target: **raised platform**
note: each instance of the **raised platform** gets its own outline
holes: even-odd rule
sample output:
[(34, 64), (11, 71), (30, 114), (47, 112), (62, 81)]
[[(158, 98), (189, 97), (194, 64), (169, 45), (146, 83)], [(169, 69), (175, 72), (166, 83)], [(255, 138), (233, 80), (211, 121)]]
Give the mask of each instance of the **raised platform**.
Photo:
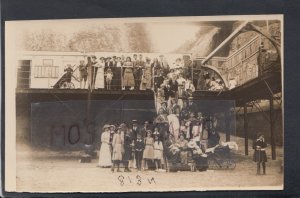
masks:
[[(56, 101), (81, 100), (154, 100), (154, 92), (149, 90), (113, 90), (97, 89), (90, 92), (86, 89), (34, 89), (30, 88), (28, 89), (16, 89), (17, 100), (25, 97), (31, 102)], [(281, 72), (274, 72), (270, 73), (266, 73), (262, 76), (249, 81), (242, 85), (235, 88), (231, 90), (225, 91), (209, 91), (199, 90), (194, 92), (194, 100), (233, 100), (236, 102), (236, 106), (243, 106), (244, 102), (247, 102), (255, 100), (270, 99), (271, 95), (276, 93), (281, 92), (282, 88), (281, 84)]]

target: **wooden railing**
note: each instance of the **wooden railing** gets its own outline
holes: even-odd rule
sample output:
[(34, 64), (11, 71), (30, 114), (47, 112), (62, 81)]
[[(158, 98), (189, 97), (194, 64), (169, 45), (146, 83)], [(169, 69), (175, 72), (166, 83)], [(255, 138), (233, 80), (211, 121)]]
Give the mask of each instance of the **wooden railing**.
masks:
[(256, 36), (241, 48), (237, 51), (228, 57), (227, 56), (226, 71), (226, 76), (228, 81), (231, 77), (235, 77), (238, 85), (244, 84), (246, 82), (250, 80), (258, 77), (258, 69), (257, 58), (261, 41), (261, 37), (260, 36)]
[(34, 72), (33, 70), (34, 78), (58, 78), (59, 76), (59, 66), (34, 66)]
[[(207, 65), (213, 66), (218, 69), (224, 79), (228, 82), (233, 76), (237, 82), (237, 85), (241, 85), (250, 80), (258, 77), (258, 67), (257, 58), (259, 53), (259, 49), (261, 42), (261, 36), (258, 35), (252, 39), (247, 43), (235, 52), (227, 57), (214, 57), (209, 60), (206, 64)], [(200, 61), (204, 59), (204, 57), (198, 57), (195, 59)]]

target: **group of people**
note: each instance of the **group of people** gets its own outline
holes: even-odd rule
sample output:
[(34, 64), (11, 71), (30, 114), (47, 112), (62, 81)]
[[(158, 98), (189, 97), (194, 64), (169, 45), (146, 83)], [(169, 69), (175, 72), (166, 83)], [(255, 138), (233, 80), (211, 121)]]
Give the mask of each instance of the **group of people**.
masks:
[[(124, 164), (124, 171), (129, 172), (131, 166), (139, 170), (158, 170), (167, 169), (171, 161), (188, 165), (191, 160), (191, 156), (198, 159), (205, 158), (205, 149), (219, 146), (220, 137), (216, 130), (217, 119), (213, 115), (207, 116), (203, 116), (201, 112), (197, 112), (197, 106), (193, 103), (192, 98), (188, 99), (188, 104), (180, 111), (178, 116), (176, 109), (181, 107), (176, 107), (175, 98), (171, 100), (171, 106), (167, 106), (167, 102), (163, 102), (160, 108), (157, 117), (151, 122), (145, 121), (141, 127), (136, 119), (129, 124), (122, 123), (118, 126), (106, 124), (104, 125), (101, 137), (101, 143), (99, 155), (99, 162), (98, 166), (103, 167), (111, 167), (111, 171), (120, 171), (120, 164)], [(185, 115), (184, 111), (188, 112)]]
[[(119, 90), (123, 89), (130, 90), (128, 89), (142, 90), (153, 89), (154, 84), (159, 84), (159, 80), (170, 72), (170, 68), (168, 63), (162, 54), (159, 58), (155, 58), (152, 60), (148, 57), (144, 58), (142, 54), (134, 54), (133, 57), (128, 56), (128, 57), (123, 56), (123, 55), (119, 57), (115, 56), (109, 57), (100, 57), (98, 61), (97, 56), (87, 56), (87, 64), (82, 59), (78, 68), (79, 70), (79, 74), (80, 88), (84, 89), (87, 83), (89, 89), (105, 88), (106, 89), (114, 89)], [(183, 69), (187, 73), (191, 73), (192, 62), (188, 57), (188, 60), (184, 61), (179, 57), (174, 64), (174, 68), (179, 68)]]

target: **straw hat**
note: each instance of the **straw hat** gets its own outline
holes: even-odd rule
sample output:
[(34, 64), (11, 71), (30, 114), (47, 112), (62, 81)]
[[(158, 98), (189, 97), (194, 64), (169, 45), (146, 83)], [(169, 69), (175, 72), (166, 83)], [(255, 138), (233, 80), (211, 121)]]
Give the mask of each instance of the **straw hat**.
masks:
[(103, 126), (103, 129), (110, 128), (110, 125), (106, 124)]

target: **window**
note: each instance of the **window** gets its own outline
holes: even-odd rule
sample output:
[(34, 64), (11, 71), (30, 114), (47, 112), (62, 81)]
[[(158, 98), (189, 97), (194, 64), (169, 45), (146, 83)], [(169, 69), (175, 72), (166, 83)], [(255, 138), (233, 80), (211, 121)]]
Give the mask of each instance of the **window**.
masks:
[(57, 66), (53, 66), (53, 59), (43, 59), (43, 64), (44, 65), (40, 66), (41, 65), (35, 66), (34, 73), (34, 77), (37, 78), (58, 78), (59, 72), (59, 67)]

